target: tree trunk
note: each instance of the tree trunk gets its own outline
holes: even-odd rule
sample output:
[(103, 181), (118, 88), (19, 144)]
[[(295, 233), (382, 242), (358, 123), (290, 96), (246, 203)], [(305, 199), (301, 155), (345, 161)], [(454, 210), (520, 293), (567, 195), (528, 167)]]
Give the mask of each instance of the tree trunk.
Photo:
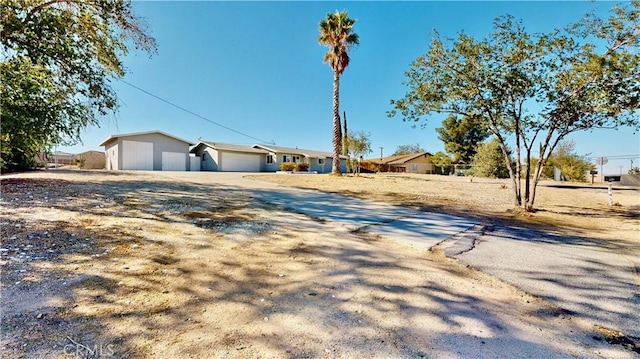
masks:
[(340, 156), (342, 149), (342, 143), (341, 124), (339, 112), (339, 76), (338, 72), (334, 71), (333, 92), (333, 148), (332, 175), (341, 175), (340, 162)]
[(343, 119), (342, 150), (342, 155), (347, 157), (347, 173), (351, 172), (353, 165), (349, 153), (349, 149), (348, 134), (347, 123), (346, 112), (347, 111), (343, 112)]
[(535, 199), (537, 186), (542, 173), (543, 166), (542, 163), (545, 163), (541, 160), (539, 160), (538, 164), (537, 164), (532, 186), (529, 197), (527, 200), (525, 209), (528, 211), (532, 212), (534, 207), (533, 207)]
[[(521, 192), (521, 183), (519, 177), (519, 173), (516, 175), (511, 165), (511, 159), (509, 156), (506, 145), (503, 138), (497, 135), (499, 142), (501, 151), (509, 173), (510, 179), (512, 180), (513, 198), (515, 207), (519, 207), (522, 205)], [(517, 152), (521, 149), (517, 146)]]
[(525, 145), (526, 151), (526, 166), (527, 166), (526, 170), (525, 179), (525, 210), (529, 211), (528, 207), (530, 199), (531, 193), (530, 188), (530, 184), (531, 178), (530, 180), (531, 172), (531, 148), (526, 146)]

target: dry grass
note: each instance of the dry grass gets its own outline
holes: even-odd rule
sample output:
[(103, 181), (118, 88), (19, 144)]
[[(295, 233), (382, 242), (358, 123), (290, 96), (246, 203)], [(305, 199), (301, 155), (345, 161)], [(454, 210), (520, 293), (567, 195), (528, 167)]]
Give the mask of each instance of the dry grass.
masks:
[(640, 188), (618, 187), (614, 190), (614, 200), (619, 206), (607, 206), (607, 190), (604, 186), (576, 185), (558, 185), (552, 182), (544, 182), (537, 188), (536, 213), (523, 213), (519, 211), (513, 211), (512, 192), (509, 180), (473, 178), (432, 175), (398, 174), (383, 174), (354, 176), (348, 175), (339, 177), (299, 175), (261, 174), (249, 178), (303, 188), (312, 189), (415, 208), (426, 211), (476, 218), (488, 223), (535, 227), (567, 234), (607, 239), (617, 239), (640, 242)]

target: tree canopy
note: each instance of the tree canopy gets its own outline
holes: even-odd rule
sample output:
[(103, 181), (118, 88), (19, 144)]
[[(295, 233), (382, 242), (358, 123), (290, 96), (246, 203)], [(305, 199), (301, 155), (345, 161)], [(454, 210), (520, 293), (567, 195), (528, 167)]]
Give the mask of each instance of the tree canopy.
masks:
[(469, 174), (480, 177), (499, 178), (509, 178), (509, 169), (505, 164), (502, 157), (502, 152), (499, 141), (495, 138), (494, 138), (489, 141), (479, 144), (476, 153), (472, 159), (472, 166), (468, 173)]
[[(640, 54), (638, 50), (640, 34), (640, 0), (635, 0), (623, 7), (614, 7), (608, 20), (589, 15), (564, 31), (555, 30), (548, 33), (532, 34), (526, 31), (523, 24), (507, 15), (495, 20), (493, 33), (479, 41), (461, 32), (456, 39), (443, 40), (436, 31), (428, 52), (415, 60), (406, 74), (408, 91), (404, 98), (391, 101), (393, 108), (389, 113), (390, 118), (400, 114), (405, 121), (418, 121), (432, 113), (446, 113), (475, 118), (497, 138), (512, 181), (514, 206), (523, 206), (525, 210), (533, 210), (536, 187), (544, 165), (559, 142), (569, 134), (583, 130), (629, 126), (638, 131), (639, 126), (640, 72)], [(511, 169), (507, 144), (512, 141), (516, 166)], [(539, 160), (535, 168), (531, 167), (533, 150), (539, 153)], [(524, 156), (525, 186), (521, 184), (522, 156)]]
[(357, 168), (358, 159), (362, 156), (364, 156), (372, 152), (371, 145), (370, 133), (362, 131), (353, 131), (348, 134), (345, 140), (349, 151), (347, 155), (351, 158), (351, 162), (347, 168), (353, 169)]
[(453, 163), (463, 163), (467, 164), (471, 162), (476, 152), (477, 145), (485, 140), (490, 134), (489, 130), (477, 119), (472, 117), (464, 116), (449, 115), (444, 119), (440, 128), (436, 128), (436, 132), (439, 134), (438, 138), (444, 143), (446, 151), (453, 155)]
[(407, 144), (398, 146), (392, 156), (401, 155), (405, 155), (417, 153), (422, 152), (426, 152), (426, 150), (425, 149), (421, 147), (419, 143), (415, 143), (417, 144)]
[(5, 50), (1, 68), (3, 81), (0, 89), (2, 93), (2, 170), (19, 169), (29, 165), (36, 153), (58, 144), (79, 142), (81, 131), (89, 125), (98, 125), (101, 117), (117, 110), (118, 105), (116, 95), (110, 85), (112, 79), (124, 76), (126, 70), (120, 59), (127, 54), (131, 45), (151, 53), (156, 51), (155, 39), (146, 34), (145, 23), (135, 16), (130, 2), (122, 0), (105, 1), (57, 0), (45, 1), (7, 0), (0, 3), (0, 17), (3, 27), (0, 33), (0, 41)]
[(553, 178), (553, 168), (557, 167), (561, 170), (564, 180), (571, 182), (587, 182), (587, 172), (595, 169), (595, 165), (589, 161), (586, 155), (580, 155), (575, 152), (575, 142), (570, 140), (562, 140), (558, 145), (552, 155), (548, 158), (546, 167), (543, 176)]
[(431, 160), (434, 164), (436, 166), (440, 168), (441, 172), (441, 174), (450, 173), (453, 168), (451, 165), (452, 165), (452, 160), (450, 156), (446, 153), (441, 151), (437, 151), (432, 157), (431, 155)]

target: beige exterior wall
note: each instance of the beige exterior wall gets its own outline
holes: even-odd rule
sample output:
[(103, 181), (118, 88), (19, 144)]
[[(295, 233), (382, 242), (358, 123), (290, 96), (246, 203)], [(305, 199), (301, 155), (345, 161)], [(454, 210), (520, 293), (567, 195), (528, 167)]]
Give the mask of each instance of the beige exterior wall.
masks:
[(82, 161), (83, 163), (81, 168), (88, 169), (104, 169), (106, 161), (105, 160), (105, 153), (96, 151), (86, 151), (88, 152), (81, 153), (74, 156), (74, 160)]
[(413, 159), (405, 163), (407, 173), (411, 173), (430, 174), (435, 173), (436, 167), (431, 160), (429, 155), (424, 155)]

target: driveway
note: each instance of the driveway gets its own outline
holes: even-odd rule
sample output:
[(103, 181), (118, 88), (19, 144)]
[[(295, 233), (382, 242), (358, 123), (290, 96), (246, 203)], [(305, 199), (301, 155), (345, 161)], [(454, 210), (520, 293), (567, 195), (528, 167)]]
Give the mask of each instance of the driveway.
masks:
[(246, 179), (242, 173), (178, 172), (173, 173), (163, 172), (162, 175), (202, 184), (227, 185), (235, 189), (241, 187), (257, 200), (279, 205), (293, 211), (305, 214), (317, 220), (339, 223), (345, 230), (368, 232), (424, 251), (440, 243), (448, 255), (516, 286), (528, 292), (545, 298), (572, 315), (585, 319), (594, 324), (621, 331), (628, 336), (640, 337), (640, 280), (637, 273), (640, 255), (640, 243), (625, 245), (576, 236), (561, 236), (528, 229), (510, 227), (483, 229), (475, 220), (440, 214), (423, 212), (391, 205), (309, 190), (298, 189), (270, 183)]

